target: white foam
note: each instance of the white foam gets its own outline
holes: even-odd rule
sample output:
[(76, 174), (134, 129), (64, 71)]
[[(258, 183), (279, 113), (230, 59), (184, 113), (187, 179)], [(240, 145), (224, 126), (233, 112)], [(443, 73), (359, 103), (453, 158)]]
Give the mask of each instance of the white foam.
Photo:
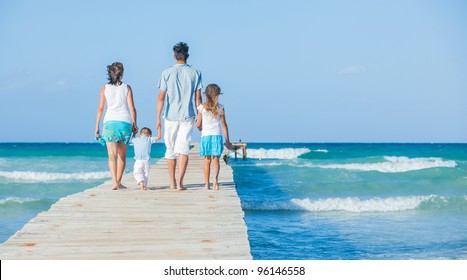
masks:
[(271, 167), (280, 166), (284, 166), (284, 165), (288, 166), (291, 165), (286, 163), (273, 161), (271, 162), (258, 162), (254, 164), (254, 166), (263, 167)]
[(330, 152), (326, 149), (317, 149), (312, 151), (315, 152), (327, 153)]
[(264, 202), (256, 203), (246, 202), (242, 202), (242, 209), (255, 210), (269, 211), (280, 210), (298, 210), (296, 211), (302, 210), (302, 208), (294, 204), (289, 201), (277, 201), (273, 202), (269, 201), (262, 201)]
[(252, 203), (242, 202), (242, 208), (250, 210), (258, 210), (271, 211), (278, 210), (301, 211), (318, 212), (343, 211), (356, 213), (369, 212), (388, 212), (403, 211), (417, 209), (423, 202), (434, 201), (437, 199), (444, 199), (435, 195), (427, 195), (425, 196), (404, 196), (384, 198), (377, 197), (368, 199), (362, 199), (357, 197), (335, 198), (331, 198), (312, 200), (308, 198), (302, 199), (292, 199), (288, 201), (263, 202), (259, 203)]
[(4, 199), (0, 199), (0, 205), (5, 204), (9, 202), (23, 203), (25, 202), (38, 201), (38, 199), (26, 198), (10, 197), (8, 197)]
[(262, 148), (258, 149), (247, 149), (247, 154), (248, 158), (265, 159), (293, 159), (297, 158), (301, 155), (311, 152), (311, 150), (307, 148), (293, 148), (271, 149), (267, 149)]
[(8, 172), (4, 171), (0, 171), (0, 176), (8, 179), (17, 181), (34, 182), (62, 181), (80, 181), (93, 180), (106, 179), (111, 177), (110, 172), (89, 172), (67, 173), (57, 173), (43, 172), (21, 171), (14, 171)]
[(385, 161), (376, 163), (360, 163), (338, 164), (320, 165), (306, 164), (307, 167), (316, 167), (330, 169), (341, 169), (361, 171), (375, 171), (389, 173), (395, 173), (412, 171), (425, 169), (430, 168), (445, 167), (452, 168), (458, 166), (454, 160), (444, 160), (440, 158), (412, 158), (404, 157), (384, 156)]
[(364, 200), (356, 197), (340, 198), (332, 198), (313, 200), (307, 199), (292, 199), (291, 202), (304, 210), (313, 212), (326, 211), (343, 211), (359, 213), (364, 212), (383, 212), (404, 211), (418, 208), (422, 202), (428, 201), (434, 198), (433, 194), (426, 196), (409, 196), (401, 197), (379, 198), (375, 198)]

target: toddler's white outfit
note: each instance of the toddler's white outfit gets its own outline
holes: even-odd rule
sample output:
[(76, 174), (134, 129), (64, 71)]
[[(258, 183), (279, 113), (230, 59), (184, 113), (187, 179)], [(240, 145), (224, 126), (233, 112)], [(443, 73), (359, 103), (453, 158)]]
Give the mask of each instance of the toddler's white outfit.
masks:
[(134, 156), (135, 162), (134, 167), (133, 174), (138, 184), (143, 181), (145, 187), (147, 186), (150, 167), (150, 161), (151, 145), (156, 142), (156, 137), (141, 136), (143, 137), (137, 137), (132, 140), (134, 146), (135, 158)]

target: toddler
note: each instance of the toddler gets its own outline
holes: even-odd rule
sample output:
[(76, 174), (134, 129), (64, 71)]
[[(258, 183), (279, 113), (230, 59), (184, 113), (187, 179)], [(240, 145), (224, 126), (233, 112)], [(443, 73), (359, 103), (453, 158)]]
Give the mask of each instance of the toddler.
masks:
[(149, 128), (145, 127), (140, 130), (140, 136), (132, 139), (134, 147), (135, 157), (134, 156), (135, 161), (133, 174), (138, 184), (142, 190), (147, 190), (148, 178), (150, 167), (150, 161), (151, 145), (157, 141), (161, 139), (161, 133), (160, 129), (157, 130), (159, 134), (155, 137), (152, 137), (152, 132)]

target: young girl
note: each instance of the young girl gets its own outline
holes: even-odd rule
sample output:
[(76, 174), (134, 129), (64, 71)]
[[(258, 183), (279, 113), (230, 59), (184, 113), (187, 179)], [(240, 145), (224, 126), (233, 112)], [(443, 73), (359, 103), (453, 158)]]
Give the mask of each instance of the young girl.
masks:
[(223, 150), (222, 130), (223, 130), (225, 139), (225, 146), (229, 149), (231, 145), (229, 138), (228, 128), (225, 117), (224, 107), (218, 103), (218, 98), (221, 93), (221, 90), (217, 84), (211, 84), (206, 87), (205, 93), (206, 97), (206, 102), (198, 106), (198, 117), (196, 125), (201, 132), (201, 140), (199, 146), (199, 152), (201, 156), (204, 156), (204, 167), (205, 187), (208, 191), (210, 187), (210, 172), (211, 162), (213, 162), (214, 179), (213, 188), (215, 190), (219, 190), (218, 179), (220, 165), (219, 164), (219, 159)]

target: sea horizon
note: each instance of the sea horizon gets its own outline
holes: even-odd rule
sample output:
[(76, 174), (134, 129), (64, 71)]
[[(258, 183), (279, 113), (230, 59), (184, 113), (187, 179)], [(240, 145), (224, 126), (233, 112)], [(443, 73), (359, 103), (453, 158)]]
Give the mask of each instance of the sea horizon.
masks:
[[(455, 142), (443, 141), (438, 142), (424, 141), (417, 142), (391, 141), (372, 142), (368, 141), (334, 141), (312, 141), (310, 142), (302, 141), (244, 141), (231, 141), (232, 143), (235, 142), (258, 144), (467, 144), (467, 142)], [(82, 142), (54, 141), (3, 141), (5, 142), (0, 142), (0, 144), (100, 144), (96, 141)], [(154, 144), (165, 144), (161, 141)], [(195, 143), (199, 141), (191, 141)]]

